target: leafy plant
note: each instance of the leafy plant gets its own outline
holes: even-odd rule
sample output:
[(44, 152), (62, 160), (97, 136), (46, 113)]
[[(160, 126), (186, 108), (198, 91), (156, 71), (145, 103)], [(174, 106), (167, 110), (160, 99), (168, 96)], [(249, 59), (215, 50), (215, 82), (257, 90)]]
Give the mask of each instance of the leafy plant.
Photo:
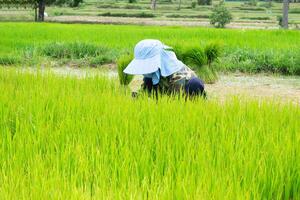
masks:
[(220, 4), (216, 5), (212, 10), (212, 13), (210, 17), (210, 23), (213, 25), (217, 28), (224, 28), (226, 24), (230, 23), (231, 19), (232, 21), (232, 16), (228, 9), (224, 6), (224, 2), (221, 1)]
[(196, 8), (197, 3), (194, 1), (192, 1), (191, 6), (191, 8)]
[(133, 56), (131, 55), (123, 55), (125, 56), (121, 56), (117, 61), (117, 65), (119, 80), (121, 85), (127, 85), (132, 81), (133, 77), (134, 76), (126, 74), (123, 72), (124, 70), (132, 60), (133, 58)]

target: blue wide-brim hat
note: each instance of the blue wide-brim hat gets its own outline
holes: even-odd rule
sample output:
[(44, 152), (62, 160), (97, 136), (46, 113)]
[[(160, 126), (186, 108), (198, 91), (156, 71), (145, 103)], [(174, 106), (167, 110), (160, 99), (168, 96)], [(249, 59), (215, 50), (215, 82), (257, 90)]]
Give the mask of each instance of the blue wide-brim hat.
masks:
[(134, 58), (124, 70), (123, 72), (127, 74), (136, 75), (140, 75), (149, 74), (155, 72), (160, 69), (161, 74), (164, 78), (180, 70), (185, 65), (180, 61), (178, 60), (174, 52), (170, 51), (171, 47), (165, 45), (158, 40), (147, 39), (141, 41), (135, 46), (134, 53)]

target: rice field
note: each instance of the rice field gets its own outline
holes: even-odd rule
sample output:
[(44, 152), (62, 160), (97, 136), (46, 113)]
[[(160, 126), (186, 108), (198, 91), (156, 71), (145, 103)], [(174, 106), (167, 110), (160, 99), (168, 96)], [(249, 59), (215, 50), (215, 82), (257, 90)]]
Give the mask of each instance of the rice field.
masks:
[(30, 73), (12, 68), (0, 68), (0, 199), (287, 199), (300, 199), (300, 119), (300, 108), (297, 104), (232, 97), (223, 102), (212, 100), (185, 101), (182, 99), (162, 97), (158, 101), (142, 96), (135, 100), (131, 98), (129, 91), (113, 79), (93, 75), (79, 78), (70, 76), (60, 77), (50, 73)]
[(238, 71), (254, 73), (261, 72), (281, 73), (291, 75), (300, 75), (300, 31), (266, 30), (240, 30), (218, 29), (191, 27), (169, 27), (147, 26), (115, 25), (62, 24), (46, 23), (41, 24), (29, 23), (10, 23), (0, 23), (1, 36), (0, 45), (0, 65), (23, 65), (21, 66), (51, 65), (52, 61), (59, 61), (58, 66), (71, 62), (78, 66), (100, 66), (106, 63), (115, 63), (118, 58), (125, 54), (132, 53), (135, 45), (138, 41), (148, 38), (158, 39), (170, 46), (185, 47), (194, 46), (202, 48), (211, 43), (218, 43), (222, 48), (222, 54), (215, 68), (225, 71)]

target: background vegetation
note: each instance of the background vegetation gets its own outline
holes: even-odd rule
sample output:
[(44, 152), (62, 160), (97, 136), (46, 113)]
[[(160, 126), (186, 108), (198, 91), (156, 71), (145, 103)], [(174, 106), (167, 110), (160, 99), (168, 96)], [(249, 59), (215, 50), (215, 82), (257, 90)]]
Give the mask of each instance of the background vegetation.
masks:
[[(158, 21), (164, 20), (190, 22), (202, 22), (202, 25), (209, 25), (209, 17), (215, 4), (216, 4), (220, 1), (212, 1), (212, 5), (198, 5), (197, 1), (187, 0), (178, 0), (166, 1), (162, 0), (157, 3), (155, 11), (150, 8), (150, 1), (138, 1), (135, 3), (129, 3), (129, 1), (121, 0), (116, 1), (112, 0), (95, 1), (93, 0), (86, 0), (78, 7), (72, 8), (59, 5), (46, 6), (47, 15), (46, 20), (54, 20), (59, 19), (63, 21), (69, 16), (75, 16), (83, 21), (88, 17), (94, 16), (95, 17), (100, 16), (121, 17), (151, 18)], [(232, 24), (236, 27), (246, 28), (250, 27), (255, 28), (279, 28), (277, 17), (282, 15), (282, 3), (277, 3), (276, 1), (268, 2), (252, 0), (254, 1), (226, 1), (225, 7), (231, 12), (233, 17)], [(22, 21), (26, 20), (33, 21), (34, 17), (34, 12), (31, 7), (27, 7), (27, 9), (10, 7), (9, 10), (7, 7), (3, 7), (0, 11), (0, 21)], [(300, 3), (291, 3), (289, 11), (289, 22), (291, 28), (300, 28)], [(202, 0), (201, 2), (206, 3), (206, 1)], [(181, 1), (180, 7), (178, 6)]]
[(220, 30), (203, 28), (173, 27), (161, 27), (158, 29), (154, 26), (94, 25), (85, 25), (75, 24), (71, 25), (57, 24), (12, 23), (0, 23), (0, 27), (2, 36), (0, 42), (0, 64), (5, 65), (18, 65), (20, 62), (23, 65), (34, 65), (41, 62), (43, 65), (52, 64), (48, 61), (65, 62), (63, 63), (74, 62), (79, 66), (99, 66), (106, 63), (115, 62), (117, 58), (124, 54), (132, 53), (134, 47), (137, 42), (143, 39), (148, 38), (158, 39), (171, 46), (176, 47), (190, 47), (197, 46), (203, 49), (208, 44), (213, 42), (222, 44), (222, 54), (218, 60), (212, 67), (221, 70), (238, 70), (246, 72), (270, 72), (288, 74), (300, 74), (300, 60), (299, 56), (300, 48), (300, 32), (296, 31), (268, 30)]

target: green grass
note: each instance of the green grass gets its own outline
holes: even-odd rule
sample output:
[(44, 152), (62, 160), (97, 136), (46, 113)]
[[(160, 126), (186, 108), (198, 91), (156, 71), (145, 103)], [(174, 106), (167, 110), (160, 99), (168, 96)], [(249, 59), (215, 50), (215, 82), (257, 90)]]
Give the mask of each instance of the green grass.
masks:
[[(118, 25), (93, 25), (71, 24), (53, 24), (45, 23), (41, 24), (31, 23), (0, 23), (1, 34), (0, 47), (0, 57), (11, 57), (12, 55), (22, 57), (33, 60), (39, 56), (46, 56), (51, 58), (57, 58), (56, 54), (65, 56), (69, 58), (73, 56), (81, 58), (86, 56), (97, 55), (100, 47), (109, 48), (103, 54), (106, 61), (115, 61), (116, 57), (127, 52), (132, 53), (135, 45), (138, 41), (148, 38), (158, 39), (171, 46), (196, 46), (202, 47), (212, 42), (217, 42), (223, 44), (224, 57), (220, 59), (218, 68), (253, 72), (266, 71), (300, 75), (300, 60), (298, 59), (300, 50), (300, 31), (268, 30), (238, 30), (216, 29), (192, 27), (169, 27)], [(243, 61), (248, 59), (251, 66), (245, 69), (253, 68), (259, 70), (245, 70)], [(247, 57), (242, 60), (234, 58), (243, 55)], [(89, 61), (86, 63), (94, 63)]]
[(99, 77), (88, 77), (79, 79), (74, 77), (58, 77), (49, 73), (27, 73), (23, 71), (16, 72), (15, 69), (0, 68), (0, 138), (0, 199), (7, 199), (218, 199), (300, 199), (300, 159), (299, 155), (300, 135), (300, 110), (299, 105), (269, 101), (241, 100), (234, 98), (222, 103), (212, 100), (185, 101), (181, 99), (160, 98), (159, 102), (143, 97), (133, 100), (127, 90), (119, 86), (117, 81), (112, 81)]

